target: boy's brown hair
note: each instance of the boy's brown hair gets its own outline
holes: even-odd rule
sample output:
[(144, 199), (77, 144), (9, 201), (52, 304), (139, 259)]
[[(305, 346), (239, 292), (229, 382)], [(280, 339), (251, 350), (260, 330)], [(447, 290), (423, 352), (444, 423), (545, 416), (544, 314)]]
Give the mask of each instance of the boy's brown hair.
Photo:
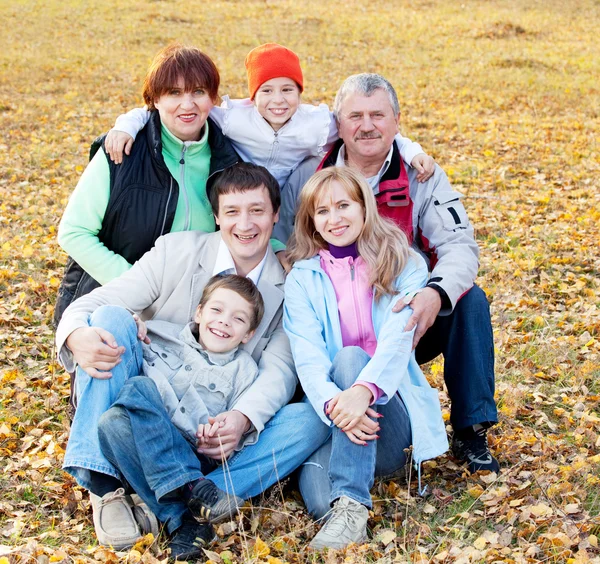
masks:
[(198, 306), (201, 310), (207, 302), (214, 291), (221, 288), (230, 290), (238, 294), (251, 305), (253, 313), (250, 322), (249, 331), (254, 331), (260, 323), (264, 314), (264, 301), (256, 285), (248, 278), (242, 276), (230, 274), (232, 275), (216, 275), (211, 278), (204, 289)]
[(142, 94), (145, 102), (149, 109), (155, 109), (154, 103), (164, 94), (177, 85), (179, 78), (183, 79), (185, 92), (190, 92), (198, 88), (204, 89), (213, 101), (217, 101), (220, 82), (220, 76), (217, 68), (213, 61), (205, 54), (195, 47), (189, 47), (176, 43), (164, 48), (157, 53), (147, 72), (143, 85)]

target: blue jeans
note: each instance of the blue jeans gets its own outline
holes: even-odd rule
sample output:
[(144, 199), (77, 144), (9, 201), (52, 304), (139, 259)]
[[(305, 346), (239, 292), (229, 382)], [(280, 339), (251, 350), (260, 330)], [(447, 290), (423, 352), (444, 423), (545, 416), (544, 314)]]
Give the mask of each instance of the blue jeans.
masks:
[(142, 348), (137, 336), (137, 327), (130, 312), (119, 306), (101, 306), (90, 316), (89, 325), (107, 330), (113, 335), (118, 345), (126, 347), (121, 362), (111, 370), (112, 375), (111, 379), (103, 380), (90, 377), (85, 371), (78, 367), (76, 371), (75, 388), (77, 400), (77, 408), (71, 427), (70, 435), (62, 467), (68, 472), (86, 489), (90, 488), (89, 470), (94, 470), (120, 479), (119, 471), (106, 459), (101, 450), (98, 435), (98, 425), (100, 417), (114, 402), (127, 379), (142, 373)]
[(497, 423), (497, 412), (494, 397), (495, 384), (494, 373), (494, 345), (489, 306), (485, 293), (476, 285), (457, 302), (452, 314), (445, 316), (438, 316), (431, 328), (424, 335), (416, 348), (416, 359), (419, 364), (429, 362), (441, 353), (444, 358), (444, 377), (451, 402), (451, 422), (454, 429), (461, 429), (480, 423)]
[(212, 481), (222, 490), (246, 499), (257, 495), (293, 471), (317, 448), (328, 438), (330, 430), (319, 418), (308, 403), (298, 403), (285, 406), (268, 422), (255, 444), (247, 446), (230, 457), (224, 465), (217, 465), (213, 460), (198, 454), (173, 425), (162, 403), (157, 387), (151, 379), (137, 376), (127, 381), (115, 403), (101, 418), (99, 427), (100, 443), (107, 457), (122, 473), (133, 489), (148, 505), (160, 521), (166, 523), (170, 533), (178, 528), (186, 508), (178, 489), (191, 481), (204, 476)]
[[(379, 421), (381, 429), (377, 440), (368, 441), (366, 446), (358, 445), (349, 440), (345, 433), (333, 426), (331, 439), (320, 448), (302, 465), (299, 475), (299, 487), (308, 510), (315, 518), (322, 518), (330, 508), (330, 504), (344, 494), (368, 507), (372, 506), (370, 492), (375, 476), (390, 474), (404, 466), (407, 460), (404, 450), (412, 444), (411, 426), (407, 410), (397, 393), (386, 405), (371, 406), (384, 416)], [(340, 389), (345, 390), (353, 385), (361, 371), (371, 358), (360, 347), (345, 347), (336, 355), (331, 369), (330, 376)]]

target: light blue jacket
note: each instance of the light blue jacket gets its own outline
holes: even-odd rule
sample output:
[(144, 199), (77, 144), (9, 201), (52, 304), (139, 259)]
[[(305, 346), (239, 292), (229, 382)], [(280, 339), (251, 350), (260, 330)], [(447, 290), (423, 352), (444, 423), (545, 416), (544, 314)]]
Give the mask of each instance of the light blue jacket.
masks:
[[(431, 388), (416, 361), (412, 345), (414, 330), (404, 333), (403, 329), (412, 313), (409, 307), (398, 313), (391, 312), (393, 305), (406, 294), (423, 287), (427, 283), (428, 273), (424, 260), (419, 256), (412, 254), (404, 270), (396, 281), (397, 296), (384, 296), (378, 301), (373, 300), (372, 311), (373, 326), (378, 340), (376, 352), (361, 373), (359, 379), (377, 385), (384, 393), (377, 403), (385, 403), (398, 391), (407, 409), (412, 426), (413, 459), (416, 464), (443, 454), (449, 447), (441, 412), (437, 390)], [(283, 326), (289, 338), (298, 375), (303, 388), (315, 410), (326, 424), (333, 425), (323, 412), (324, 404), (341, 391), (331, 379), (329, 375), (333, 359), (343, 347), (337, 302), (333, 284), (320, 265), (320, 257), (315, 257), (295, 263), (286, 281)]]

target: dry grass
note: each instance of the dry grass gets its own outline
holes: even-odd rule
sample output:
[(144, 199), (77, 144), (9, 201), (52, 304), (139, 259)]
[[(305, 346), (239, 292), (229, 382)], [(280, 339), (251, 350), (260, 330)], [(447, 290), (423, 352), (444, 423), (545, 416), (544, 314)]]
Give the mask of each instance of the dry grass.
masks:
[[(3, 48), (0, 52), (0, 368), (2, 411), (0, 418), (1, 486), (0, 535), (9, 562), (55, 562), (118, 561), (116, 556), (96, 550), (86, 500), (59, 468), (67, 435), (66, 378), (53, 359), (50, 313), (65, 257), (55, 243), (56, 228), (66, 201), (86, 162), (89, 143), (99, 133), (109, 128), (118, 112), (140, 103), (141, 79), (154, 52), (174, 39), (200, 46), (213, 57), (222, 72), (224, 94), (245, 96), (244, 56), (260, 42), (277, 41), (299, 52), (305, 73), (305, 101), (331, 103), (338, 85), (348, 74), (370, 70), (384, 74), (397, 88), (401, 97), (403, 133), (417, 140), (434, 156), (463, 194), (483, 252), (479, 282), (492, 300), (497, 352), (497, 384), (501, 421), (491, 440), (505, 470), (495, 483), (485, 476), (468, 477), (444, 456), (427, 467), (425, 479), (435, 491), (426, 501), (415, 497), (415, 487), (394, 479), (376, 484), (374, 494), (377, 500), (371, 522), (374, 541), (340, 555), (308, 555), (305, 546), (314, 529), (292, 487), (271, 494), (235, 531), (225, 530), (216, 551), (222, 561), (345, 561), (522, 562), (598, 562), (600, 451), (598, 417), (600, 316), (599, 312), (600, 130), (598, 0), (556, 1), (468, 0), (460, 4), (446, 0), (415, 2), (212, 1), (87, 2), (19, 0), (0, 4)], [(432, 381), (441, 385), (440, 364), (428, 368)]]

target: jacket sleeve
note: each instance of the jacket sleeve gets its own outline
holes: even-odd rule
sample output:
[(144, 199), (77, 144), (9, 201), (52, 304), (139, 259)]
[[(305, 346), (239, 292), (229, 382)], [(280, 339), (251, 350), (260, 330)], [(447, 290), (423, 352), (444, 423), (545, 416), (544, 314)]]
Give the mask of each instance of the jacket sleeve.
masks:
[(401, 156), (405, 163), (411, 166), (412, 161), (416, 155), (420, 154), (425, 152), (419, 143), (411, 141), (410, 139), (398, 134), (395, 137), (395, 139)]
[(58, 241), (61, 247), (93, 278), (101, 284), (105, 284), (128, 270), (131, 265), (126, 259), (110, 250), (99, 240), (98, 233), (100, 232), (110, 197), (110, 172), (105, 153), (100, 149), (87, 166), (70, 198), (60, 223), (58, 231)]
[[(449, 298), (452, 309), (441, 310), (440, 315), (448, 315), (454, 308), (459, 298), (473, 286), (479, 266), (479, 249), (474, 237), (474, 232), (461, 201), (462, 195), (452, 189), (447, 176), (437, 164), (433, 175), (425, 184), (420, 184), (415, 196), (419, 209), (418, 237), (420, 246), (430, 257), (432, 269), (429, 283), (437, 285), (443, 289)], [(409, 171), (409, 175), (417, 174), (413, 171)]]
[(225, 121), (226, 114), (229, 108), (228, 103), (228, 97), (225, 98), (221, 106), (214, 106), (210, 112), (210, 116), (221, 129), (224, 135), (228, 134), (225, 132), (226, 119)]
[(131, 110), (125, 114), (121, 114), (116, 120), (113, 129), (115, 130), (124, 132), (130, 135), (135, 140), (137, 134), (146, 124), (150, 118), (150, 112), (146, 107), (141, 108), (136, 108)]
[(284, 317), (284, 328), (289, 338), (298, 376), (303, 389), (316, 412), (323, 421), (329, 426), (333, 423), (328, 419), (324, 412), (325, 403), (342, 391), (335, 384), (330, 377), (331, 361), (323, 335), (323, 327), (317, 316), (312, 304), (311, 299), (302, 283), (297, 271), (293, 268), (286, 280), (285, 288)]
[(315, 172), (320, 162), (320, 158), (313, 157), (304, 160), (292, 173), (281, 191), (281, 203), (278, 222), (273, 229), (273, 237), (284, 244), (288, 241), (293, 231), (298, 198), (301, 191), (305, 183)]
[(317, 144), (312, 152), (312, 156), (323, 159), (332, 147), (333, 145), (339, 138), (337, 123), (333, 114), (329, 109), (326, 104), (321, 104), (314, 109), (317, 110), (322, 119), (322, 126), (319, 128)]
[(154, 303), (160, 296), (165, 267), (166, 253), (165, 236), (157, 240), (154, 247), (136, 262), (134, 266), (122, 275), (109, 283), (74, 301), (65, 311), (56, 331), (56, 342), (59, 360), (67, 371), (74, 371), (75, 363), (71, 352), (67, 347), (65, 343), (69, 335), (78, 328), (87, 327), (90, 315), (100, 306), (109, 304), (121, 306), (133, 312), (139, 313)]
[(357, 379), (374, 384), (385, 393), (375, 403), (382, 404), (387, 403), (397, 391), (402, 379), (406, 377), (410, 359), (414, 354), (412, 347), (414, 330), (407, 332), (403, 330), (413, 312), (411, 308), (407, 307), (396, 313), (392, 312), (393, 305), (407, 294), (424, 287), (428, 278), (428, 272), (424, 259), (415, 253), (410, 257), (398, 283), (399, 294), (388, 301), (383, 322), (378, 333), (376, 351)]
[(267, 422), (285, 405), (290, 401), (296, 389), (297, 379), (290, 347), (289, 341), (283, 329), (281, 319), (278, 324), (270, 336), (268, 343), (262, 352), (258, 364), (258, 375), (256, 379), (235, 404), (232, 408), (243, 413), (251, 422), (254, 428), (254, 435), (247, 442), (255, 442)]

